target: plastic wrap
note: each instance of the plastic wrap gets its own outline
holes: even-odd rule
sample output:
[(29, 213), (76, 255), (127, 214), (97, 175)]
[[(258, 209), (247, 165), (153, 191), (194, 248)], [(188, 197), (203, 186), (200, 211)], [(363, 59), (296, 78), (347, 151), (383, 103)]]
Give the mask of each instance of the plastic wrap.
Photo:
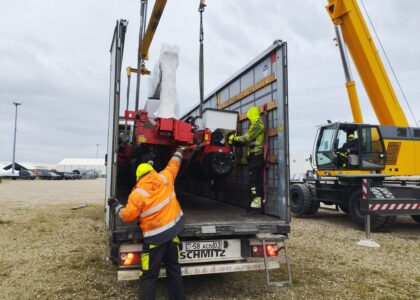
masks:
[(148, 79), (148, 98), (151, 99), (158, 99), (160, 98), (161, 86), (161, 78), (160, 61), (159, 61), (155, 63), (154, 68), (150, 75)]
[(158, 118), (178, 118), (178, 113), (179, 109), (176, 88), (176, 71), (178, 66), (179, 50), (179, 46), (164, 44), (162, 46), (158, 63), (155, 67), (156, 74), (154, 74), (154, 78), (150, 79), (149, 83), (150, 95), (155, 96), (151, 98), (156, 98), (160, 99), (160, 104), (154, 116)]

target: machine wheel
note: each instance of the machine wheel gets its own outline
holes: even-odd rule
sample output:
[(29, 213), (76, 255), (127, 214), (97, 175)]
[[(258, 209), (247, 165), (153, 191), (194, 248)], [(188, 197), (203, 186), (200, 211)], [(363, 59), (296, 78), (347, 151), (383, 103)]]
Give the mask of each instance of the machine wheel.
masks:
[[(362, 199), (362, 191), (356, 190), (350, 198), (349, 205), (349, 212), (353, 221), (360, 227), (364, 227), (365, 223), (365, 213), (360, 210), (360, 202)], [(381, 228), (394, 222), (396, 218), (395, 216), (385, 217), (381, 216), (377, 214), (373, 213), (371, 216), (371, 229), (373, 230)], [(391, 199), (395, 197), (385, 188), (381, 188), (375, 187), (370, 189), (373, 197), (377, 198), (387, 198)]]
[(420, 224), (420, 215), (413, 215), (411, 216), (413, 220), (419, 224)]
[(317, 211), (319, 207), (319, 203), (313, 201), (313, 189), (310, 185), (306, 184), (293, 184), (290, 189), (291, 201), (291, 210), (296, 217), (314, 215)]

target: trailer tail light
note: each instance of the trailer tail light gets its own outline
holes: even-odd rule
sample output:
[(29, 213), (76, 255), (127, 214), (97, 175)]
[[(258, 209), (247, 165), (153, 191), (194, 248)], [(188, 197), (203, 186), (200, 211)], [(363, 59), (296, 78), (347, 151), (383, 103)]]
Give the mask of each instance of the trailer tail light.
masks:
[[(266, 244), (266, 256), (269, 257), (277, 256), (279, 251), (277, 244)], [(264, 256), (263, 245), (254, 245), (252, 246), (251, 247), (251, 255), (254, 257), (262, 257)]]
[(140, 265), (140, 252), (122, 252), (121, 254), (120, 252), (119, 266), (126, 267), (131, 266)]

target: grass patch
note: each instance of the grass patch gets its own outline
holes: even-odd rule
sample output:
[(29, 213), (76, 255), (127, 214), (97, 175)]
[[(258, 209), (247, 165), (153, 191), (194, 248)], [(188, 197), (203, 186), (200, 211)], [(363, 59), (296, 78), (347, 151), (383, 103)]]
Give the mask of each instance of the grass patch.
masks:
[(12, 266), (11, 264), (3, 261), (0, 261), (0, 278), (8, 277), (9, 276), (11, 272)]

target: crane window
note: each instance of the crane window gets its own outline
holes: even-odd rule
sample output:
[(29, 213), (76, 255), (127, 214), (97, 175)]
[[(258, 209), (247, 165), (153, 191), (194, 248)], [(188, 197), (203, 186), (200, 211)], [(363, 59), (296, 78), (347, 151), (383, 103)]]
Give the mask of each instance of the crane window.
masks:
[(405, 128), (398, 128), (397, 131), (397, 136), (400, 137), (407, 137), (407, 129)]
[(334, 127), (328, 127), (322, 129), (318, 138), (316, 154), (316, 159), (317, 165), (319, 169), (326, 169), (335, 168), (333, 163), (334, 157), (333, 145), (337, 129), (335, 125)]
[(377, 127), (363, 127), (362, 130), (362, 168), (372, 170), (383, 169), (385, 165), (386, 159), (385, 152), (382, 140)]

